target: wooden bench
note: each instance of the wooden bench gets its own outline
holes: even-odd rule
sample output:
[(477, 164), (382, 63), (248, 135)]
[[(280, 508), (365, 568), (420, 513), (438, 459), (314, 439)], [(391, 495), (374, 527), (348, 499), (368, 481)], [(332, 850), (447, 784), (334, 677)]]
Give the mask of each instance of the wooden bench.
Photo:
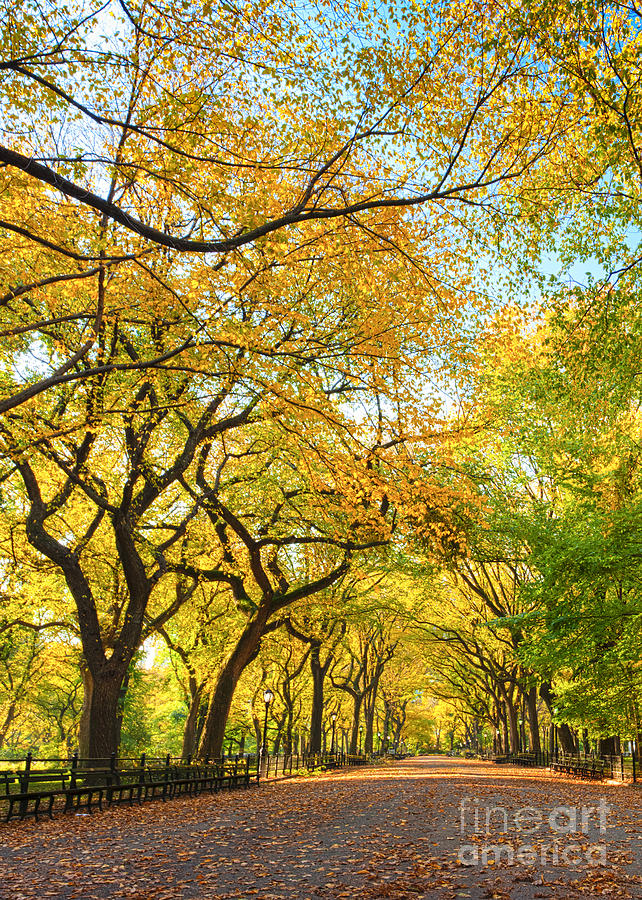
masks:
[[(2, 772), (3, 799), (7, 802), (6, 822), (16, 814), (22, 820), (29, 815), (33, 815), (37, 821), (41, 805), (45, 800), (47, 805), (46, 812), (52, 819), (52, 812), (57, 792), (56, 790), (44, 790), (30, 791), (24, 789), (24, 776), (19, 773), (11, 772)], [(47, 779), (50, 783), (53, 776), (49, 774)], [(37, 777), (34, 772), (34, 781), (38, 781)]]
[(74, 759), (69, 768), (34, 770), (27, 766), (24, 771), (0, 771), (0, 799), (7, 804), (6, 820), (32, 815), (37, 819), (45, 811), (51, 819), (56, 799), (60, 798), (60, 809), (66, 813), (85, 809), (90, 813), (95, 806), (102, 810), (104, 798), (110, 803), (141, 801), (158, 797), (164, 800), (184, 793), (193, 794), (251, 785), (250, 758), (197, 762), (176, 762), (171, 765), (169, 757), (163, 762), (147, 764), (143, 755), (139, 764), (120, 767), (113, 758), (109, 767), (94, 767), (81, 765)]
[(245, 760), (229, 761), (219, 763), (219, 774), (218, 785), (221, 789), (225, 787), (230, 788), (241, 786), (249, 786), (250, 782), (249, 758)]
[(2, 773), (2, 783), (4, 790), (4, 797), (7, 804), (6, 822), (16, 815), (22, 820), (32, 814), (37, 821), (44, 803), (47, 814), (51, 819), (56, 797), (65, 797), (64, 811), (77, 811), (84, 807), (90, 813), (94, 804), (102, 810), (102, 804), (104, 789), (98, 785), (88, 784), (78, 785), (71, 770), (67, 769), (55, 770), (31, 770), (26, 772)]
[[(368, 761), (367, 757), (363, 755), (354, 755), (350, 754), (347, 758), (347, 762), (349, 766), (366, 765)], [(395, 755), (394, 759), (402, 759), (405, 757), (400, 754), (399, 755)]]
[(575, 777), (587, 778), (591, 780), (603, 780), (605, 765), (602, 760), (583, 760), (579, 758), (567, 757), (551, 763), (551, 771)]

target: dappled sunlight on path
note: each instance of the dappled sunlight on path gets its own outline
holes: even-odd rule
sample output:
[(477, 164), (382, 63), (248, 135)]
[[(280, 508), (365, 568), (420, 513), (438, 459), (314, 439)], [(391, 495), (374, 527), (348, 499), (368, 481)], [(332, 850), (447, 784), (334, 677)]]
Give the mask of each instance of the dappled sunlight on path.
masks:
[(108, 809), (103, 815), (61, 817), (54, 821), (4, 826), (0, 851), (0, 900), (132, 898), (136, 900), (220, 900), (308, 898), (445, 898), (534, 900), (538, 898), (592, 898), (598, 896), (641, 899), (640, 870), (642, 792), (639, 788), (572, 782), (543, 772), (442, 757), (423, 757), (380, 766), (331, 772), (270, 783), (248, 790)]

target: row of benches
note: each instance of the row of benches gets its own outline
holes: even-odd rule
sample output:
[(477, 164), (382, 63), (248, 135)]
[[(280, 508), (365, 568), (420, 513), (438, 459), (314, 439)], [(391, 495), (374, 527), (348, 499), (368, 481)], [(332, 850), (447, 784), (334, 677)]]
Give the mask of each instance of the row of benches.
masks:
[(587, 778), (593, 780), (603, 780), (607, 766), (604, 761), (568, 757), (557, 760), (550, 764), (551, 771), (578, 777)]
[[(549, 763), (551, 771), (578, 777), (587, 778), (593, 780), (603, 780), (606, 771), (609, 767), (607, 763), (599, 759), (585, 759), (569, 756), (553, 760)], [(495, 762), (499, 764), (510, 764), (531, 767), (546, 765), (542, 753), (522, 753), (520, 754), (508, 754), (496, 757)]]
[(508, 754), (496, 756), (494, 761), (498, 764), (510, 764), (531, 767), (539, 766), (544, 764), (541, 754), (531, 753), (521, 753), (519, 754)]
[(95, 806), (102, 810), (104, 801), (111, 804), (126, 801), (130, 803), (160, 797), (164, 800), (182, 794), (191, 794), (249, 785), (252, 778), (258, 778), (258, 773), (250, 770), (249, 758), (237, 761), (203, 764), (151, 766), (147, 765), (128, 768), (32, 770), (28, 772), (0, 772), (0, 797), (6, 805), (6, 822), (16, 815), (22, 819), (32, 814), (37, 820), (42, 811), (52, 817), (57, 798), (64, 799), (63, 812), (85, 809), (90, 813)]

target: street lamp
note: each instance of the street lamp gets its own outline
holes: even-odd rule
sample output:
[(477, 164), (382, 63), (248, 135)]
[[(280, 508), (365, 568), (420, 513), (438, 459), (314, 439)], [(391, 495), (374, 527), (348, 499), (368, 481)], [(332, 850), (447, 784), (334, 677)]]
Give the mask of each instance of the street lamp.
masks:
[(378, 742), (378, 751), (380, 754), (381, 750), (381, 734), (378, 730), (377, 734)]
[(359, 725), (359, 755), (363, 754), (362, 753), (362, 747), (363, 729), (363, 725)]
[(263, 735), (263, 742), (261, 750), (261, 757), (264, 758), (267, 756), (267, 727), (269, 706), (275, 696), (269, 688), (264, 690), (263, 698), (265, 705), (265, 713)]
[(333, 713), (331, 717), (332, 723), (332, 735), (331, 752), (331, 756), (335, 751), (335, 734), (337, 714)]

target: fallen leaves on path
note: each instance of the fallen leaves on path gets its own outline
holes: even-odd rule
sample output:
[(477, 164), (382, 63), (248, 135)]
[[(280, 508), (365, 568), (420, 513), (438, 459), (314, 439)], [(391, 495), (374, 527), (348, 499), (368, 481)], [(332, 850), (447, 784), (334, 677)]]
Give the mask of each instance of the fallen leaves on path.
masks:
[[(433, 757), (264, 785), (249, 790), (113, 808), (100, 815), (61, 817), (53, 821), (4, 826), (0, 851), (0, 900), (33, 900), (49, 896), (65, 900), (244, 900), (303, 900), (436, 898), (440, 900), (534, 900), (538, 898), (642, 898), (640, 848), (642, 837), (639, 789), (561, 781), (540, 772), (501, 768), (489, 764)], [(557, 808), (595, 808), (603, 796), (611, 808), (606, 835), (600, 835), (595, 815), (588, 814), (593, 827), (580, 832), (551, 832), (547, 817)], [(554, 838), (560, 856), (574, 846), (578, 864), (508, 864), (505, 857), (528, 844), (537, 852)], [(526, 808), (541, 810), (544, 826), (536, 835), (517, 828), (515, 816)], [(604, 844), (607, 865), (588, 866), (583, 854)], [(480, 856), (474, 865), (464, 865), (459, 858), (463, 846)], [(490, 815), (490, 829), (483, 825), (488, 809), (504, 811)], [(502, 848), (499, 860), (489, 848)]]

